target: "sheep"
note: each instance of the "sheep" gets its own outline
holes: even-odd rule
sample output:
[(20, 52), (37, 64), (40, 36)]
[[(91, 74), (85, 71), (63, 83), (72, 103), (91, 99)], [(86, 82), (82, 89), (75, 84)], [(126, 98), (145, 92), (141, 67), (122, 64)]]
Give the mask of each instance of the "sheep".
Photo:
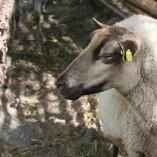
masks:
[[(35, 18), (35, 22), (37, 26), (37, 34), (36, 32), (37, 43), (42, 44), (44, 41), (44, 39), (42, 31), (40, 18), (42, 11), (42, 6), (44, 1), (45, 6), (47, 1), (48, 0), (34, 0), (33, 3), (34, 12)], [(13, 14), (13, 18), (14, 32), (13, 38), (16, 40), (18, 39), (18, 27), (20, 15), (20, 11), (19, 0), (15, 0), (14, 10)]]
[(99, 29), (93, 32), (90, 36), (90, 41), (88, 45), (85, 49), (68, 67), (59, 77), (56, 82), (56, 85), (60, 94), (64, 96), (65, 99), (75, 100), (82, 96), (96, 93), (100, 93), (99, 107), (100, 117), (105, 136), (116, 146), (121, 150), (127, 153), (128, 157), (157, 157), (157, 81), (156, 77), (157, 73), (157, 39), (156, 41), (157, 33), (157, 21), (150, 17), (141, 14), (137, 15), (133, 15), (111, 26), (108, 26), (95, 20), (95, 22), (99, 27)]

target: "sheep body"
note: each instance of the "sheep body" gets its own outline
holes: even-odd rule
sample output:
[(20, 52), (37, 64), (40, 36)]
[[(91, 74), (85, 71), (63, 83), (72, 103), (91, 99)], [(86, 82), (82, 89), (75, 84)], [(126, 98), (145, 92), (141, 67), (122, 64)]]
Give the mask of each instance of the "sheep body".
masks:
[(134, 155), (134, 152), (145, 152), (150, 157), (154, 157), (151, 151), (153, 146), (152, 147), (153, 144), (150, 139), (147, 135), (143, 133), (143, 130), (139, 127), (139, 123), (137, 121), (131, 108), (126, 100), (118, 91), (114, 89), (110, 89), (110, 90), (100, 93), (99, 108), (99, 110), (101, 122), (103, 128), (104, 134), (107, 138), (121, 150), (128, 153), (129, 157), (136, 157), (136, 155)]
[[(126, 28), (131, 31), (134, 31), (140, 34), (141, 38), (143, 39), (146, 44), (146, 53), (150, 53), (150, 57), (145, 58), (145, 54), (142, 54), (140, 59), (144, 60), (142, 65), (145, 70), (144, 75), (147, 80), (149, 76), (152, 83), (147, 84), (148, 83), (139, 85), (139, 88), (133, 90), (128, 94), (126, 94), (126, 98), (120, 94), (117, 90), (113, 89), (108, 90), (101, 93), (100, 94), (99, 110), (100, 112), (101, 120), (104, 131), (105, 136), (106, 136), (115, 144), (120, 148), (128, 153), (129, 157), (140, 157), (144, 152), (147, 157), (153, 157), (157, 156), (157, 144), (156, 142), (157, 136), (154, 132), (156, 131), (157, 119), (156, 114), (157, 116), (157, 110), (156, 112), (157, 107), (156, 98), (155, 99), (156, 94), (149, 85), (151, 84), (155, 88), (156, 85), (155, 74), (157, 74), (157, 39), (156, 41), (157, 33), (157, 21), (153, 18), (142, 15), (134, 15), (116, 24), (118, 26)], [(148, 103), (144, 97), (142, 101), (142, 93), (146, 97), (152, 98), (153, 103)], [(152, 64), (151, 72), (148, 68)], [(141, 100), (142, 105), (137, 106)], [(130, 102), (127, 101), (129, 98)]]

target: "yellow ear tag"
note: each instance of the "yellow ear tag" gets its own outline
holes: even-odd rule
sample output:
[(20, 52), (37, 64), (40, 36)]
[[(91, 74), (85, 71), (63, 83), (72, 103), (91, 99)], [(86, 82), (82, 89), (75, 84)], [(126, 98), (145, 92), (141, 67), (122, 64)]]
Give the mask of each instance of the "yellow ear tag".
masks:
[(132, 53), (129, 48), (126, 52), (126, 60), (128, 61), (132, 61), (133, 56), (132, 58)]

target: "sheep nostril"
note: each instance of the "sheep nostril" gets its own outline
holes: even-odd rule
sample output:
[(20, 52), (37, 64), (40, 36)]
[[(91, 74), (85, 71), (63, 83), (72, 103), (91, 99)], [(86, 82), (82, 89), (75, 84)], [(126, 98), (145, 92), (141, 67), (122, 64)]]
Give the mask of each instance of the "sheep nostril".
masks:
[(60, 93), (62, 91), (65, 90), (66, 86), (67, 86), (65, 81), (63, 80), (57, 80), (56, 85), (57, 88)]
[(57, 88), (61, 88), (62, 86), (62, 88), (66, 86), (66, 83), (62, 82), (60, 82), (57, 84)]

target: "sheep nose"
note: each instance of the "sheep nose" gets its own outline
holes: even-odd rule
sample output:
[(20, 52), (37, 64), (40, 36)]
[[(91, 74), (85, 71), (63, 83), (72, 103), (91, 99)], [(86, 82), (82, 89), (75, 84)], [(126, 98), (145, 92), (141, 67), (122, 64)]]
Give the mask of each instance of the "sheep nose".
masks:
[(67, 99), (74, 100), (78, 99), (81, 95), (83, 87), (83, 85), (78, 82), (73, 78), (69, 75), (62, 75), (57, 79), (56, 84), (56, 86), (58, 90), (58, 91), (63, 97)]
[(62, 88), (66, 86), (66, 83), (61, 81), (59, 82), (57, 82), (57, 88)]
[(61, 78), (58, 78), (57, 82), (56, 80), (56, 86), (59, 92), (62, 93), (62, 91), (66, 89), (68, 85), (67, 84), (67, 79), (65, 78), (59, 77)]

